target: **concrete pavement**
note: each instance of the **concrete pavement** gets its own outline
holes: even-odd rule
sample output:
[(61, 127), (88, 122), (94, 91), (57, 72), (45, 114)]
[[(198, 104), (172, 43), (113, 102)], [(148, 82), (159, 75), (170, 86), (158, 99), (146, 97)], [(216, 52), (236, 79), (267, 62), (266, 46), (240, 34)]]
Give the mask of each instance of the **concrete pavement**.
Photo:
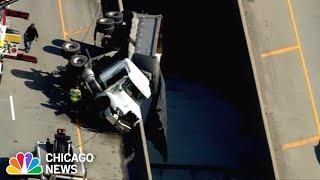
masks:
[(280, 0), (256, 1), (238, 0), (253, 69), (266, 131), (267, 135), (273, 163), (275, 175), (277, 179), (320, 179), (320, 170), (318, 144), (320, 137), (319, 119), (320, 87), (319, 69), (320, 65), (318, 47), (320, 47), (320, 34), (317, 32), (320, 27), (320, 12), (317, 10), (320, 5), (320, 1), (314, 0), (303, 1), (295, 0)]

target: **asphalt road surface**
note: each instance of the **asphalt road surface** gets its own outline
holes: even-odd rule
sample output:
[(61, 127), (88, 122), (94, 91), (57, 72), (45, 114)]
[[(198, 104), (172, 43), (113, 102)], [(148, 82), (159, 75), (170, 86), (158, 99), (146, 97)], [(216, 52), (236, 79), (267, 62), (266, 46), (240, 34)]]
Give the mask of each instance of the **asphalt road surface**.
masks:
[[(37, 42), (32, 42), (32, 48), (29, 54), (38, 57), (38, 63), (34, 64), (27, 62), (6, 59), (4, 65), (4, 73), (0, 89), (0, 158), (10, 158), (20, 151), (22, 152), (33, 151), (37, 140), (41, 141), (45, 141), (47, 137), (52, 139), (57, 128), (65, 128), (68, 135), (70, 135), (75, 146), (85, 153), (93, 153), (95, 156), (95, 162), (85, 164), (88, 169), (88, 179), (106, 180), (125, 179), (126, 175), (126, 168), (124, 168), (123, 155), (122, 137), (118, 135), (113, 135), (86, 130), (71, 121), (67, 115), (58, 112), (63, 110), (59, 104), (61, 96), (56, 89), (56, 79), (48, 75), (59, 65), (63, 65), (67, 63), (59, 54), (59, 45), (65, 40), (72, 38), (92, 44), (93, 35), (93, 31), (95, 23), (94, 19), (102, 15), (98, 6), (99, 2), (95, 0), (21, 0), (9, 7), (18, 10), (30, 12), (30, 19), (26, 20), (13, 18), (8, 18), (9, 27), (20, 31), (22, 35), (26, 29), (31, 23), (35, 23), (40, 36)], [(23, 41), (20, 48), (23, 48)]]
[(266, 131), (272, 158), (275, 175), (277, 179), (320, 179), (320, 163), (319, 159), (320, 155), (319, 145), (320, 135), (319, 121), (320, 97), (320, 78), (319, 74), (320, 64), (320, 36), (319, 32), (320, 26), (320, 1), (316, 0), (301, 1), (297, 0), (270, 0), (266, 1), (244, 0), (238, 0), (239, 4), (254, 73)]

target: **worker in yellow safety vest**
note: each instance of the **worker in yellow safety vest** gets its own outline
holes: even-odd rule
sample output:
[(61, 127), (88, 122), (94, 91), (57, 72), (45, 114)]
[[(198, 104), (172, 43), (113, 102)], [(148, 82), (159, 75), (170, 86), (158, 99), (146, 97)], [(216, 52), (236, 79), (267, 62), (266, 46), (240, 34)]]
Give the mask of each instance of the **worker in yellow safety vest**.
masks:
[(77, 102), (81, 100), (81, 92), (78, 86), (77, 87), (70, 89), (69, 93), (71, 102)]
[(73, 112), (78, 113), (80, 109), (80, 108), (81, 92), (79, 88), (79, 86), (74, 87), (76, 88), (71, 88), (69, 92), (71, 104), (70, 103), (71, 107), (71, 112)]

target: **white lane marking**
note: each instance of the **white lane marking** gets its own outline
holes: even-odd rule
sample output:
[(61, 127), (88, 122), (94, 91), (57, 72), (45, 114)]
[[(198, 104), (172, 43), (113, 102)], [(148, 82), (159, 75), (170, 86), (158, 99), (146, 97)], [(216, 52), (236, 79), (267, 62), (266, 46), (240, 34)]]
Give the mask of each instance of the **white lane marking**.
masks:
[(10, 102), (11, 112), (12, 120), (15, 120), (15, 114), (13, 101), (13, 97), (11, 95), (9, 96)]

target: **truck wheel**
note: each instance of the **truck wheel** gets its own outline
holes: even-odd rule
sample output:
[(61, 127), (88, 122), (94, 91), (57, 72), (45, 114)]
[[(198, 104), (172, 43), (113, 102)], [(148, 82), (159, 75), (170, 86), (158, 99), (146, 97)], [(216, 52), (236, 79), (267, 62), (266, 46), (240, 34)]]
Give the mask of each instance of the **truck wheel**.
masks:
[(100, 28), (97, 28), (97, 32), (105, 34), (112, 34), (114, 31), (114, 26), (104, 29)]
[(105, 13), (105, 17), (114, 19), (115, 22), (122, 21), (123, 21), (123, 13), (118, 11), (110, 11)]
[(109, 28), (104, 30), (104, 34), (110, 34), (114, 32), (115, 28), (114, 26), (113, 26)]
[(70, 42), (66, 42), (62, 44), (62, 53), (61, 51), (62, 56), (66, 59), (69, 59), (73, 56), (79, 53), (80, 51), (80, 44), (76, 42), (72, 41)]
[(113, 24), (115, 24), (116, 27), (117, 25), (117, 27), (123, 23), (123, 22), (122, 18), (121, 20), (117, 21)]
[(107, 29), (114, 26), (114, 21), (115, 23), (114, 19), (110, 18), (99, 18), (96, 23), (97, 29), (102, 29), (100, 30)]
[(112, 27), (105, 29), (102, 30), (101, 33), (106, 34), (112, 34), (114, 32), (115, 28), (113, 25)]
[(88, 62), (88, 58), (86, 56), (82, 55), (76, 55), (72, 56), (72, 57), (70, 61), (70, 64), (75, 67), (82, 67)]

